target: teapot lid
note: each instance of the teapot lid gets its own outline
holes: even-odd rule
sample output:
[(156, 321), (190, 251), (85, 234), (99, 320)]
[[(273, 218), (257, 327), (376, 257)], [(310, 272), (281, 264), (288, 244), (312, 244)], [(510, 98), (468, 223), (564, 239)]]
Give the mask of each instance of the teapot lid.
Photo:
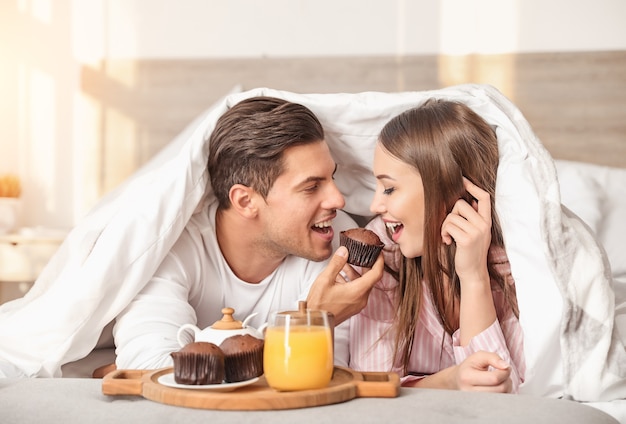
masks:
[(223, 317), (211, 325), (211, 328), (222, 330), (227, 330), (242, 329), (243, 325), (241, 321), (235, 320), (232, 315), (234, 314), (234, 308), (226, 307), (221, 310)]

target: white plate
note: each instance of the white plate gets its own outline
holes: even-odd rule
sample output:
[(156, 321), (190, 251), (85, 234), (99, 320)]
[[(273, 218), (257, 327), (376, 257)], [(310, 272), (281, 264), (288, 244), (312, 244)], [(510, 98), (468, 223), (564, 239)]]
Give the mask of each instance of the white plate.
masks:
[(160, 376), (157, 381), (161, 384), (169, 387), (186, 389), (209, 390), (219, 392), (226, 392), (234, 390), (238, 388), (252, 384), (258, 381), (259, 377), (243, 381), (231, 383), (227, 383), (204, 385), (189, 385), (176, 383), (173, 372), (171, 372)]

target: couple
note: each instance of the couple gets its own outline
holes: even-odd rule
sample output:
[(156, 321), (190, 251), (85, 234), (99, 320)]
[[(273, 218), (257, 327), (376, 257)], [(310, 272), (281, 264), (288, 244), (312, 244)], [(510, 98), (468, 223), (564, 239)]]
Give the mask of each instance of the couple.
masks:
[[(177, 350), (176, 331), (182, 324), (192, 322), (203, 328), (218, 320), (223, 306), (233, 307), (240, 318), (257, 312), (255, 327), (265, 320), (271, 310), (293, 310), (298, 300), (306, 299), (309, 307), (334, 312), (336, 323), (336, 363), (362, 370), (399, 371), (405, 385), (505, 392), (515, 392), (523, 376), (522, 339), (517, 323), (515, 293), (493, 204), (498, 154), (495, 133), (479, 116), (460, 103), (432, 100), (391, 120), (382, 131), (374, 157), (374, 171), (378, 184), (370, 210), (379, 216), (369, 226), (388, 242), (387, 258), (395, 269), (383, 275), (383, 254), (370, 270), (356, 270), (346, 264), (347, 252), (342, 246), (333, 253), (334, 234), (356, 224), (348, 223), (341, 229), (332, 223), (346, 202), (334, 182), (335, 165), (318, 119), (307, 107), (276, 98), (255, 96), (233, 106), (219, 118), (209, 140), (208, 174), (217, 200), (194, 215), (150, 281), (117, 318), (114, 331), (118, 367), (153, 369), (170, 365), (169, 352)], [(422, 329), (424, 314), (433, 320)]]
[[(113, 346), (107, 324), (114, 323), (119, 367), (152, 368), (177, 348), (175, 333), (182, 323), (197, 323), (201, 328), (219, 319), (222, 306), (234, 307), (238, 319), (258, 311), (251, 325), (258, 327), (267, 317), (268, 309), (295, 309), (298, 300), (307, 299), (310, 307), (330, 310), (341, 323), (335, 333), (343, 342), (337, 362), (361, 370), (398, 371), (405, 386), (440, 387), (498, 391), (567, 398), (619, 408), (626, 393), (623, 311), (605, 253), (589, 228), (563, 205), (554, 162), (516, 106), (491, 86), (465, 85), (429, 92), (300, 95), (265, 89), (229, 96), (195, 121), (157, 157), (96, 206), (68, 236), (25, 297), (0, 305), (0, 376), (60, 377), (62, 368), (84, 358), (91, 369), (111, 360), (97, 361), (101, 349)], [(369, 270), (346, 268), (345, 250), (331, 247), (331, 220), (335, 240), (340, 229), (356, 225), (340, 208), (361, 217), (377, 215), (368, 225), (385, 241), (384, 260)], [(459, 103), (427, 99), (450, 99), (470, 106), (480, 117)], [(251, 143), (268, 144), (256, 152)], [(280, 147), (284, 139), (295, 146)]]
[[(369, 225), (388, 245), (371, 270), (348, 266), (346, 247), (337, 247), (338, 232), (357, 225), (343, 210), (346, 201), (334, 181), (336, 166), (319, 119), (306, 106), (273, 97), (257, 96), (238, 102), (218, 118), (208, 140), (208, 173), (214, 197), (205, 199), (186, 222), (181, 218), (175, 191), (158, 214), (175, 213), (171, 226), (180, 225), (182, 231), (171, 247), (163, 244), (163, 261), (153, 259), (146, 283), (134, 291), (132, 265), (150, 264), (150, 255), (111, 258), (109, 244), (118, 231), (124, 244), (154, 237), (149, 225), (139, 226), (141, 234), (110, 229), (116, 221), (97, 233), (98, 219), (107, 213), (128, 215), (129, 229), (136, 227), (142, 213), (125, 210), (109, 211), (96, 208), (83, 227), (92, 227), (79, 239), (82, 252), (73, 252), (79, 264), (52, 262), (25, 298), (2, 305), (0, 324), (5, 341), (0, 358), (0, 376), (56, 376), (55, 363), (81, 358), (93, 345), (89, 343), (113, 317), (117, 368), (154, 369), (171, 365), (170, 353), (179, 349), (176, 334), (181, 325), (192, 322), (203, 329), (221, 318), (222, 307), (233, 307), (238, 318), (256, 313), (249, 323), (256, 328), (266, 321), (271, 310), (293, 310), (301, 299), (311, 308), (328, 310), (335, 315), (335, 364), (367, 371), (397, 371), (403, 378), (403, 385), (515, 393), (523, 377), (522, 339), (517, 320), (515, 293), (493, 204), (498, 154), (495, 134), (482, 118), (460, 103), (431, 100), (390, 120), (381, 132), (373, 160), (377, 187), (370, 211), (378, 216)], [(105, 249), (107, 263), (96, 262), (89, 267), (108, 271), (103, 276), (73, 288), (69, 301), (66, 294), (73, 281), (80, 283), (80, 268), (97, 249)], [(46, 324), (24, 330), (24, 316), (32, 320), (33, 312)], [(48, 280), (60, 266), (62, 276), (53, 286)], [(46, 348), (46, 352), (23, 348), (30, 344)], [(91, 294), (100, 293), (113, 300), (103, 301)], [(59, 261), (72, 252), (61, 252)]]

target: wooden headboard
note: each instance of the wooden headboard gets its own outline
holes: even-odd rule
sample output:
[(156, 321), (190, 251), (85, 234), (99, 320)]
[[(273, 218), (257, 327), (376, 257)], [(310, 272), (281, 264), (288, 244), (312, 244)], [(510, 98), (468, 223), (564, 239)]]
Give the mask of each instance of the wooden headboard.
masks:
[[(626, 51), (608, 52), (568, 52), (498, 55), (380, 57), (354, 57), (181, 60), (119, 60), (103, 62), (98, 68), (86, 67), (82, 68), (82, 91), (96, 101), (107, 124), (101, 126), (101, 149), (106, 157), (115, 157), (116, 152), (132, 152), (131, 167), (136, 169), (148, 160), (206, 108), (238, 84), (245, 90), (258, 87), (267, 87), (301, 93), (322, 93), (376, 91), (390, 92), (434, 89), (462, 83), (482, 83), (494, 85), (518, 106), (554, 158), (626, 168)], [(114, 171), (120, 164), (106, 159), (102, 161), (103, 192), (127, 176)], [(112, 117), (121, 115), (133, 123), (133, 132), (120, 137)]]

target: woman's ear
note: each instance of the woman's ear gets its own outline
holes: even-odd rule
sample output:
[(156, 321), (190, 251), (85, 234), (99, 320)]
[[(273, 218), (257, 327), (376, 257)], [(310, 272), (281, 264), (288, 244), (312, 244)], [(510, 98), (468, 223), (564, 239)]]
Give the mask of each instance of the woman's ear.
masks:
[(231, 207), (239, 214), (246, 218), (252, 218), (256, 216), (257, 210), (255, 200), (258, 195), (253, 189), (242, 184), (234, 184), (229, 191), (229, 198), (231, 203)]

